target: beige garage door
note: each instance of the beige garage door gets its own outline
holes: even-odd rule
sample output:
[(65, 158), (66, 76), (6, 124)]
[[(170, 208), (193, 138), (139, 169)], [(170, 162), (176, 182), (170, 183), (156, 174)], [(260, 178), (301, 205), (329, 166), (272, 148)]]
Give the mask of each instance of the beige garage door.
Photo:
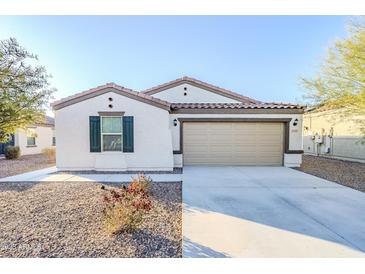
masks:
[(283, 157), (283, 123), (257, 122), (184, 122), (183, 129), (183, 159), (185, 165), (209, 164), (226, 165), (282, 165)]

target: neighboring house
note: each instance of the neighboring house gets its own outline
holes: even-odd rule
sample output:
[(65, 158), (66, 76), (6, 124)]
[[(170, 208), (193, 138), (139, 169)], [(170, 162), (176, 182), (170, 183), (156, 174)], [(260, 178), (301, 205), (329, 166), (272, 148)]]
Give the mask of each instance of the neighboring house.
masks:
[(29, 126), (25, 129), (17, 129), (15, 134), (11, 135), (11, 140), (5, 144), (0, 144), (0, 154), (3, 154), (5, 152), (5, 148), (9, 145), (19, 146), (22, 155), (37, 154), (41, 153), (44, 148), (55, 146), (54, 121), (53, 117), (45, 116), (44, 122), (38, 123), (34, 125)]
[(57, 148), (56, 165), (61, 170), (159, 170), (170, 171), (175, 167), (186, 165), (269, 165), (278, 166), (283, 165), (292, 167), (301, 165), (302, 147), (302, 120), (303, 108), (297, 105), (278, 103), (264, 103), (212, 85), (188, 77), (184, 77), (173, 81), (141, 92), (137, 92), (111, 83), (91, 89), (57, 101), (52, 104), (55, 113)]
[(310, 109), (305, 112), (303, 121), (304, 131), (303, 144), (305, 154), (317, 155), (346, 160), (365, 162), (365, 144), (361, 142), (361, 134), (360, 127), (357, 121), (361, 119), (365, 119), (365, 117), (343, 116), (340, 111), (328, 110)]

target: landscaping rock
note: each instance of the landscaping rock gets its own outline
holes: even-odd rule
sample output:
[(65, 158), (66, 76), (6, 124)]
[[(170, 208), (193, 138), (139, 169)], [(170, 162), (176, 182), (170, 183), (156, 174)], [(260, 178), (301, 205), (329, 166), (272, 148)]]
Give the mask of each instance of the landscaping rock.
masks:
[[(0, 257), (178, 257), (182, 256), (181, 241), (181, 221), (182, 217), (181, 194), (181, 183), (152, 183), (152, 194), (153, 208), (146, 216), (142, 225), (134, 233), (124, 233), (114, 236), (108, 236), (103, 227), (103, 218), (102, 211), (103, 207), (102, 198), (105, 191), (101, 189), (101, 184), (92, 182), (45, 182), (41, 183), (0, 183)], [(108, 188), (121, 187), (114, 184), (104, 186)]]
[(296, 169), (316, 176), (331, 181), (338, 183), (342, 185), (350, 187), (360, 191), (365, 192), (365, 164), (355, 162), (332, 159), (307, 155), (303, 155), (303, 161), (301, 167)]
[(55, 163), (50, 163), (48, 159), (45, 155), (41, 154), (37, 154), (33, 155), (26, 155), (22, 156), (18, 159), (8, 160), (4, 158), (0, 160), (0, 178), (11, 176), (31, 171), (45, 168), (50, 167), (55, 165)]

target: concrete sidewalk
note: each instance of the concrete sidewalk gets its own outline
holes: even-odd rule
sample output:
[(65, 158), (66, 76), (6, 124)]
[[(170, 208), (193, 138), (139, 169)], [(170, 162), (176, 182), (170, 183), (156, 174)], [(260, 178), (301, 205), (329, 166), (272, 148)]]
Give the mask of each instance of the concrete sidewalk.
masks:
[[(136, 174), (75, 174), (54, 174), (58, 171), (56, 167), (52, 167), (43, 169), (25, 173), (0, 179), (0, 183), (3, 182), (52, 182), (56, 181), (58, 182), (62, 181), (69, 182), (80, 182), (84, 181), (93, 182), (111, 182), (109, 183), (127, 182), (131, 181), (132, 177), (136, 176)], [(182, 181), (182, 174), (145, 174), (150, 177), (151, 177), (154, 182), (163, 182)]]

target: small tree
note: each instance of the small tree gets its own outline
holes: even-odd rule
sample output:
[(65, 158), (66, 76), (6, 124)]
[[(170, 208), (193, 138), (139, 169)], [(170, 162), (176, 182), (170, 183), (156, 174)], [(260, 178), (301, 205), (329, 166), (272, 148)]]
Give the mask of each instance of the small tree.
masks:
[[(320, 108), (340, 110), (344, 118), (351, 116), (356, 116), (360, 117), (365, 115), (365, 22), (364, 17), (359, 20), (353, 20), (349, 25), (349, 37), (346, 39), (338, 40), (333, 47), (329, 49), (327, 58), (322, 65), (321, 69), (316, 77), (312, 79), (308, 79), (302, 78), (302, 82), (308, 90), (307, 99), (309, 99), (309, 103)], [(359, 125), (364, 137), (365, 137), (365, 119), (355, 119)]]
[(30, 124), (34, 124), (44, 117), (43, 113), (52, 93), (55, 89), (50, 88), (49, 79), (51, 76), (48, 74), (43, 66), (27, 64), (27, 61), (34, 63), (38, 61), (37, 56), (23, 49), (13, 37), (7, 40), (0, 40), (0, 142), (7, 142), (10, 134), (14, 133), (17, 128), (24, 128)]

